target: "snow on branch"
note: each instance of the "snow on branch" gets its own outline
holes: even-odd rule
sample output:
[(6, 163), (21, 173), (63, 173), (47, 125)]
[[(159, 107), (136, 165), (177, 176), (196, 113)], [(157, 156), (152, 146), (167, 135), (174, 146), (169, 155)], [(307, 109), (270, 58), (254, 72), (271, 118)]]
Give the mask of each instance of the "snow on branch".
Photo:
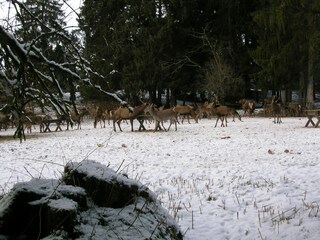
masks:
[[(62, 28), (53, 29), (46, 25), (39, 19), (31, 13), (24, 4), (15, 0), (11, 0), (15, 7), (18, 11), (18, 7), (31, 16), (37, 22), (41, 23), (41, 26), (45, 26), (44, 30), (27, 40), (20, 36), (16, 36), (0, 25), (0, 55), (2, 59), (0, 62), (0, 85), (3, 92), (5, 88), (6, 96), (11, 96), (8, 104), (13, 115), (17, 118), (16, 121), (18, 125), (15, 135), (21, 139), (25, 138), (23, 126), (26, 112), (24, 109), (27, 104), (33, 101), (49, 103), (57, 112), (70, 117), (69, 111), (71, 103), (76, 109), (75, 98), (76, 87), (81, 83), (96, 89), (105, 94), (112, 97), (121, 104), (127, 104), (117, 94), (106, 91), (99, 86), (92, 84), (91, 79), (92, 77), (104, 79), (102, 75), (91, 69), (89, 61), (82, 57), (81, 51), (81, 47), (74, 42), (68, 32), (63, 32)], [(43, 41), (47, 41), (49, 45), (54, 51), (54, 47), (61, 47), (63, 56), (59, 62), (50, 55), (46, 49), (42, 49), (40, 46)], [(64, 99), (64, 91), (70, 91), (70, 100)], [(25, 23), (23, 20), (23, 15), (17, 11), (18, 17), (21, 18), (22, 30)], [(56, 39), (56, 43), (50, 41), (50, 39)]]

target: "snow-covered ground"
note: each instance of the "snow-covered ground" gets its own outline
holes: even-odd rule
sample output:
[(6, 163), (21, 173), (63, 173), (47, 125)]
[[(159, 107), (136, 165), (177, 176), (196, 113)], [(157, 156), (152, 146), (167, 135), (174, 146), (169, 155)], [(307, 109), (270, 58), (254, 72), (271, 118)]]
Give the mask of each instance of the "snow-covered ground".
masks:
[[(23, 143), (2, 136), (12, 134), (12, 130), (0, 133), (0, 192), (8, 192), (14, 183), (35, 178), (59, 178), (67, 162), (89, 159), (101, 162), (117, 171), (127, 173), (129, 177), (139, 180), (157, 194), (163, 205), (175, 217), (187, 239), (320, 239), (320, 215), (319, 211), (320, 197), (320, 129), (304, 128), (307, 118), (283, 118), (283, 124), (277, 125), (270, 118), (248, 117), (242, 121), (229, 122), (228, 127), (214, 127), (215, 120), (202, 120), (197, 124), (178, 124), (178, 131), (160, 132), (131, 132), (129, 125), (122, 123), (123, 132), (112, 132), (112, 126), (94, 129), (92, 121), (84, 123), (81, 130), (75, 130), (41, 134), (38, 129)], [(134, 122), (136, 130), (139, 122)], [(152, 123), (148, 128), (154, 128)]]

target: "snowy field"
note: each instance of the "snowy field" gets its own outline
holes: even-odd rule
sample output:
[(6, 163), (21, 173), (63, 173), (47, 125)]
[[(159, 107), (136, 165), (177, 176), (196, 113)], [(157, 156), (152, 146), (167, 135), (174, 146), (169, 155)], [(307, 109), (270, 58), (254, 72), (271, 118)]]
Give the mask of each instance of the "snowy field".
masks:
[[(247, 118), (242, 121), (229, 122), (228, 127), (214, 127), (215, 120), (202, 120), (197, 124), (178, 124), (178, 131), (160, 132), (130, 132), (130, 126), (124, 123), (122, 125), (124, 132), (112, 132), (112, 126), (94, 129), (92, 121), (85, 122), (80, 130), (75, 130), (41, 134), (38, 129), (23, 143), (3, 136), (12, 134), (12, 130), (0, 132), (0, 193), (8, 192), (14, 183), (35, 178), (59, 178), (66, 163), (70, 161), (80, 161), (84, 159), (96, 160), (145, 184), (158, 195), (164, 206), (178, 222), (187, 240), (226, 239), (320, 239), (320, 215), (319, 211), (320, 197), (320, 129), (304, 128), (307, 118), (284, 118), (281, 125), (273, 124), (270, 118)], [(148, 125), (148, 129), (153, 129), (154, 125)], [(136, 130), (139, 122), (134, 122)]]

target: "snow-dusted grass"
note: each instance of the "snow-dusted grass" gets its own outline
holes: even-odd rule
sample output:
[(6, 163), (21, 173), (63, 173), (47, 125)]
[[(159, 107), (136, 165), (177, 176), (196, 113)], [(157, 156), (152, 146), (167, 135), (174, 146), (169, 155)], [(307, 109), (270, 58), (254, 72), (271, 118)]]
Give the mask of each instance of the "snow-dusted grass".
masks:
[[(11, 186), (18, 181), (28, 180), (33, 177), (59, 178), (66, 162), (87, 159), (98, 161), (145, 184), (158, 195), (164, 206), (178, 222), (187, 239), (320, 239), (320, 215), (319, 211), (320, 197), (320, 129), (304, 128), (307, 118), (283, 118), (283, 124), (274, 124), (270, 118), (245, 118), (243, 122), (230, 122), (226, 128), (218, 127), (214, 129), (215, 120), (202, 120), (198, 123), (178, 125), (178, 131), (160, 132), (130, 132), (130, 125), (122, 124), (123, 132), (113, 132), (111, 125), (104, 129), (98, 128), (94, 129), (92, 121), (83, 124), (82, 130), (76, 130), (41, 134), (37, 132), (22, 143), (16, 140), (7, 140), (3, 135), (12, 134), (12, 131), (1, 132), (0, 143), (0, 192), (8, 192)], [(138, 129), (138, 122), (134, 122), (134, 128)], [(146, 127), (153, 130), (154, 123)]]

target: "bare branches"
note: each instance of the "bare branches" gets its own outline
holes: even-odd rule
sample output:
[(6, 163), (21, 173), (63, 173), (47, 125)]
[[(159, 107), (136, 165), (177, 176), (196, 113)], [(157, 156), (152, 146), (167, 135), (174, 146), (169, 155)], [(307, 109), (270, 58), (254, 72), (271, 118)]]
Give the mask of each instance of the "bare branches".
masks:
[[(24, 131), (24, 117), (27, 113), (24, 109), (27, 103), (34, 101), (40, 102), (42, 106), (46, 104), (60, 114), (67, 116), (71, 105), (75, 107), (75, 97), (76, 87), (82, 84), (90, 86), (114, 98), (119, 102), (124, 103), (116, 94), (110, 93), (102, 90), (100, 86), (93, 85), (90, 80), (93, 76), (104, 79), (100, 74), (91, 69), (89, 61), (82, 57), (81, 47), (76, 45), (68, 32), (63, 31), (63, 27), (59, 25), (55, 28), (48, 26), (36, 16), (22, 3), (16, 0), (12, 0), (11, 2), (15, 8), (21, 23), (21, 31), (26, 31), (28, 38), (24, 38), (24, 34), (17, 36), (12, 32), (0, 25), (0, 55), (2, 59), (0, 62), (0, 93), (6, 92), (7, 100), (7, 105), (10, 109), (18, 125), (15, 135), (21, 139), (25, 138)], [(44, 29), (35, 34), (28, 32), (27, 24), (24, 20), (25, 16), (26, 13), (33, 21)], [(57, 46), (61, 48), (61, 53), (60, 60), (55, 59), (53, 54)], [(64, 99), (65, 91), (70, 93), (70, 99)], [(41, 43), (46, 43), (48, 48), (43, 48)]]
[(218, 100), (223, 102), (227, 94), (233, 94), (241, 88), (243, 81), (236, 73), (230, 62), (232, 59), (232, 52), (230, 48), (223, 43), (215, 39), (211, 39), (207, 34), (205, 28), (202, 33), (194, 33), (193, 36), (203, 41), (203, 48), (208, 54), (208, 60), (206, 64), (203, 68), (203, 72), (205, 79), (205, 83), (203, 87), (208, 93), (217, 96)]

